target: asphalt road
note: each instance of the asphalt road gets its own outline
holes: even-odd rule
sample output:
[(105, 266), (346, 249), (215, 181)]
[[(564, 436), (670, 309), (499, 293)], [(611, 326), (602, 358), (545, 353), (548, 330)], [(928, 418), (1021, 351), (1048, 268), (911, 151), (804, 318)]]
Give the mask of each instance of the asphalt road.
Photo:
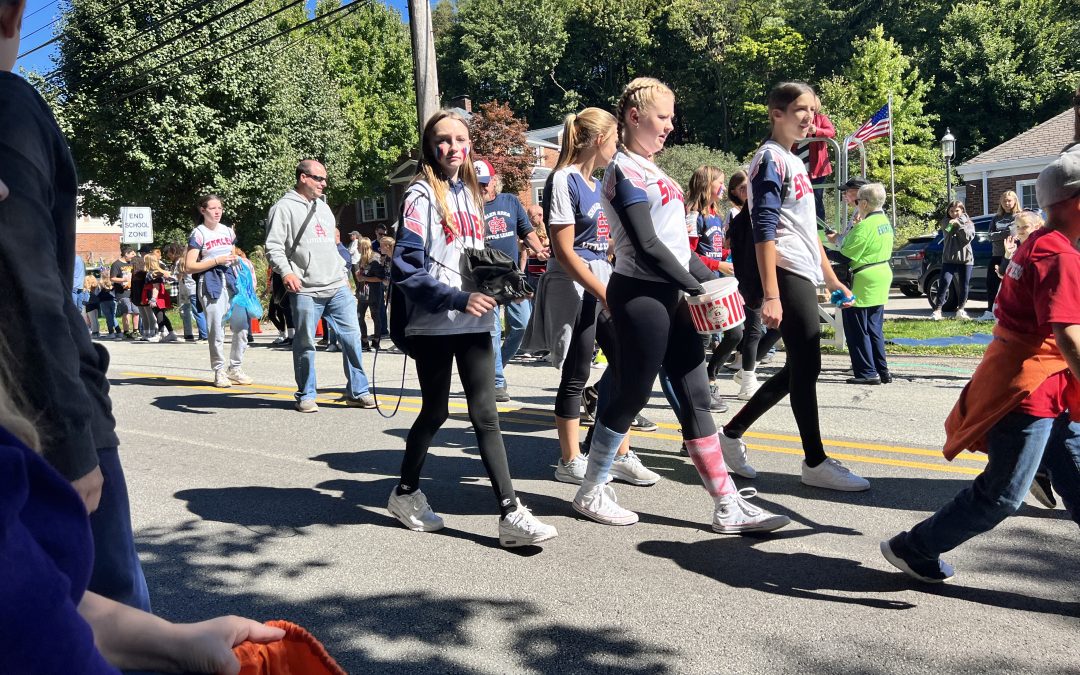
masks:
[[(112, 389), (137, 536), (156, 612), (173, 620), (194, 620), (224, 613), (293, 620), (311, 630), (350, 673), (1080, 673), (1080, 572), (1075, 525), (1064, 513), (1027, 505), (1012, 520), (948, 555), (959, 575), (945, 587), (917, 587), (878, 555), (878, 542), (922, 519), (968, 483), (985, 459), (967, 455), (950, 464), (940, 457), (943, 420), (975, 364), (969, 360), (894, 359), (895, 383), (877, 388), (844, 385), (845, 357), (827, 357), (819, 388), (826, 449), (872, 481), (870, 492), (849, 495), (805, 487), (798, 482), (800, 451), (791, 411), (783, 403), (761, 420), (748, 439), (758, 479), (737, 484), (759, 488), (761, 505), (794, 518), (793, 524), (769, 537), (718, 536), (709, 530), (710, 503), (689, 460), (680, 456), (676, 419), (659, 397), (645, 412), (663, 426), (653, 434), (634, 434), (633, 446), (665, 479), (652, 488), (617, 487), (621, 503), (641, 513), (641, 523), (624, 529), (579, 520), (568, 505), (576, 489), (551, 478), (558, 450), (550, 414), (559, 374), (549, 366), (512, 364), (507, 372), (514, 401), (502, 414), (504, 433), (518, 493), (540, 518), (557, 526), (561, 536), (539, 548), (509, 552), (498, 547), (495, 505), (455, 383), (452, 416), (430, 453), (422, 488), (448, 525), (440, 534), (404, 530), (384, 509), (419, 400), (410, 363), (401, 411), (392, 419), (335, 404), (344, 383), (339, 354), (318, 355), (322, 410), (310, 416), (292, 411), (291, 357), (261, 336), (244, 365), (257, 384), (218, 391), (210, 387), (206, 345), (110, 343)], [(383, 353), (378, 362), (378, 389), (397, 391), (402, 357)]]

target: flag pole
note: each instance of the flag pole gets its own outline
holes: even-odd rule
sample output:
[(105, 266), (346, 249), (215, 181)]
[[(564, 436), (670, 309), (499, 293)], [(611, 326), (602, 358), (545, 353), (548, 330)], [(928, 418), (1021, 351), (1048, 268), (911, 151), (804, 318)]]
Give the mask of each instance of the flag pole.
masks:
[(889, 131), (890, 153), (890, 177), (892, 217), (892, 222), (894, 229), (898, 225), (897, 221), (895, 191), (895, 178), (894, 157), (893, 134), (894, 127), (893, 118), (893, 107), (892, 92), (889, 92), (888, 99)]

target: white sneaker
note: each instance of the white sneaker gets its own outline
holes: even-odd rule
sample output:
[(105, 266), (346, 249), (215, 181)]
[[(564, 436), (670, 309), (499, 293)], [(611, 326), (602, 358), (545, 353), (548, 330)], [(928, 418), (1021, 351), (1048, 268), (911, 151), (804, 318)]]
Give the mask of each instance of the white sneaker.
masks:
[(248, 385), (252, 383), (253, 379), (247, 375), (239, 368), (232, 368), (227, 371), (226, 374), (229, 380), (235, 384), (244, 385)]
[(774, 514), (750, 504), (747, 499), (756, 496), (757, 490), (753, 488), (745, 488), (735, 493), (722, 496), (716, 499), (712, 528), (716, 533), (735, 534), (747, 532), (765, 532), (778, 529), (790, 524), (790, 517)]
[(328, 346), (327, 347), (325, 351), (329, 353), (337, 352), (341, 351), (340, 347), (336, 344), (332, 344)]
[(585, 457), (578, 455), (565, 464), (560, 457), (555, 472), (555, 476), (556, 480), (563, 482), (580, 485), (584, 479), (587, 467), (587, 461)]
[(960, 309), (955, 313), (954, 318), (958, 320), (971, 320), (970, 314), (969, 316), (964, 309)]
[(734, 359), (731, 363), (725, 364), (725, 368), (732, 371), (738, 371), (742, 369), (742, 357), (741, 353), (737, 353)]
[(508, 548), (537, 544), (558, 537), (556, 527), (540, 522), (518, 499), (516, 509), (499, 521), (499, 540), (501, 546)]
[(151, 343), (158, 343), (162, 342), (162, 337), (161, 333), (157, 333), (150, 337), (145, 339), (146, 342)]
[(638, 486), (651, 486), (658, 482), (661, 476), (644, 466), (635, 452), (631, 450), (625, 455), (616, 457), (611, 466), (610, 473), (614, 478)]
[(835, 459), (828, 458), (822, 464), (812, 468), (808, 466), (804, 459), (802, 463), (802, 469), (801, 482), (806, 485), (841, 491), (864, 491), (870, 489), (870, 483), (865, 479), (852, 472)]
[(745, 444), (741, 438), (735, 439), (728, 438), (721, 429), (718, 434), (722, 451), (724, 461), (729, 471), (745, 478), (753, 478), (757, 476), (756, 471), (748, 462), (746, 456), (746, 448)]
[(177, 335), (175, 332), (169, 332), (166, 336), (162, 338), (161, 342), (167, 342), (171, 343), (179, 341)]
[(735, 375), (739, 376), (740, 389), (736, 397), (740, 400), (750, 400), (761, 385), (757, 379), (756, 371), (740, 371)]
[(613, 489), (607, 485), (597, 485), (587, 489), (583, 486), (578, 492), (573, 502), (573, 509), (588, 518), (603, 524), (614, 525), (631, 525), (639, 521), (638, 515), (618, 505), (617, 499)]
[(388, 511), (408, 529), (420, 532), (430, 532), (438, 530), (444, 527), (443, 519), (433, 512), (424, 494), (419, 490), (410, 494), (398, 495), (396, 486), (392, 491), (388, 504)]
[(938, 321), (942, 320), (942, 313), (940, 309), (935, 309), (930, 316), (931, 320)]
[(220, 388), (230, 388), (232, 384), (224, 370), (218, 370), (214, 372), (214, 386)]

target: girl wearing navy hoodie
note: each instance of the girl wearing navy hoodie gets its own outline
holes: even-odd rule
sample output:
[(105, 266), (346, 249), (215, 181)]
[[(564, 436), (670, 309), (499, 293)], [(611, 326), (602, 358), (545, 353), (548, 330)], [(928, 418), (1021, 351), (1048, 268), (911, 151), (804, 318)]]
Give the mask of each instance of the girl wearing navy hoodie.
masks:
[(433, 531), (443, 528), (443, 519), (433, 512), (419, 486), (420, 472), (435, 433), (447, 419), (452, 366), (456, 360), (481, 458), (491, 481), (500, 507), (499, 537), (501, 546), (514, 547), (539, 543), (557, 536), (556, 529), (537, 520), (517, 499), (512, 485), (496, 407), (494, 383), (494, 354), (490, 333), (496, 301), (491, 296), (469, 291), (461, 272), (467, 250), (485, 247), (482, 197), (470, 159), (471, 141), (466, 119), (451, 111), (441, 109), (425, 124), (417, 173), (404, 194), (402, 215), (390, 275), (404, 295), (407, 318), (405, 333), (409, 353), (414, 356), (422, 397), (422, 408), (407, 437), (400, 482), (391, 493), (387, 510), (408, 528), (417, 531)]

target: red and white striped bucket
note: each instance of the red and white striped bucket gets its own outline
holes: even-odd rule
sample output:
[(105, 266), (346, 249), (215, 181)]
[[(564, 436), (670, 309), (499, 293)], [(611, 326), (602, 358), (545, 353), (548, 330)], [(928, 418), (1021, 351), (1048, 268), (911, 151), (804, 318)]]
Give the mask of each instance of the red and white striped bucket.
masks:
[(736, 279), (729, 277), (704, 282), (703, 287), (705, 291), (702, 295), (687, 297), (691, 317), (697, 331), (703, 334), (711, 334), (726, 331), (742, 324), (745, 320), (744, 300), (738, 290), (738, 283)]

